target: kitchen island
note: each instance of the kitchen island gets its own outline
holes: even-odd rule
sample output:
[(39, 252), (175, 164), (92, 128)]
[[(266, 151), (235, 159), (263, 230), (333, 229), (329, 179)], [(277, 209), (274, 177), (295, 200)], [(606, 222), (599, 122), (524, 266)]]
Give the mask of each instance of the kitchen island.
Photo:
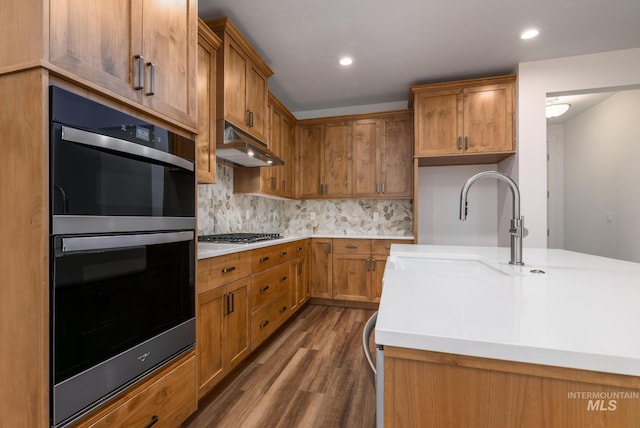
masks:
[(640, 313), (640, 264), (560, 250), (528, 249), (524, 252), (524, 266), (509, 265), (509, 248), (394, 245), (387, 265), (376, 330), (376, 344), (384, 346), (384, 362), (378, 361), (378, 367), (384, 366), (384, 426), (438, 426), (581, 427), (585, 426), (620, 427), (634, 426), (640, 418)]

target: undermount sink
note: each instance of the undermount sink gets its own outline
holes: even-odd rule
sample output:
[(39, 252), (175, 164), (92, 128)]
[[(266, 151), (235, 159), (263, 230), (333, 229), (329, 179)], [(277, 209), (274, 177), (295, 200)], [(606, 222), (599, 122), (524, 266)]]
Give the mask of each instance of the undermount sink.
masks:
[(510, 276), (511, 274), (502, 270), (499, 266), (491, 263), (480, 258), (469, 257), (465, 258), (456, 256), (402, 257), (391, 256), (388, 260), (387, 269), (421, 272), (438, 275), (441, 274), (458, 277), (464, 277), (471, 276), (475, 277)]

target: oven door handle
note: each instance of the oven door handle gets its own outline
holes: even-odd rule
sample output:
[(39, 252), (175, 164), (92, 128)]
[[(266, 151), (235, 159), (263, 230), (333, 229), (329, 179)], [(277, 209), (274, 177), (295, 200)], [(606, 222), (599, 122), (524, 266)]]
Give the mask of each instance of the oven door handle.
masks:
[(62, 238), (61, 249), (62, 253), (120, 248), (135, 247), (148, 245), (163, 244), (193, 240), (195, 235), (194, 231), (181, 231), (179, 232), (143, 234), (131, 235), (96, 236), (86, 237), (72, 237)]
[(62, 132), (61, 139), (67, 141), (98, 148), (106, 149), (128, 154), (145, 158), (174, 166), (191, 171), (195, 171), (193, 162), (166, 152), (142, 145), (117, 138), (94, 133), (66, 126), (62, 126)]

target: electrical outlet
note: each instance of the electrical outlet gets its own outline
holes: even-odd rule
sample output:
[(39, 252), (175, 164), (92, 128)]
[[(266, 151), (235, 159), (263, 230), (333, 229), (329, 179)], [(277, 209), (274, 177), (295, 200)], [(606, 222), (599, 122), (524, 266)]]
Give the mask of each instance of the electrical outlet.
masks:
[(373, 215), (373, 221), (378, 221), (379, 219), (379, 214), (378, 212), (374, 212)]
[(310, 214), (310, 219), (312, 220), (316, 220), (316, 214), (317, 213), (313, 212), (308, 213)]

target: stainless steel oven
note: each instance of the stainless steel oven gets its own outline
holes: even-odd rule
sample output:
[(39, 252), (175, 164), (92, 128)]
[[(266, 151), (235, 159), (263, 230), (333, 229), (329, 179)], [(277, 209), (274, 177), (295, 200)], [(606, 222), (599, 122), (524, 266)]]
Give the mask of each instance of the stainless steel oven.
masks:
[(123, 389), (195, 346), (195, 203), (194, 142), (154, 125), (58, 88), (51, 87), (51, 148), (50, 152), (51, 250), (51, 426), (64, 426)]

